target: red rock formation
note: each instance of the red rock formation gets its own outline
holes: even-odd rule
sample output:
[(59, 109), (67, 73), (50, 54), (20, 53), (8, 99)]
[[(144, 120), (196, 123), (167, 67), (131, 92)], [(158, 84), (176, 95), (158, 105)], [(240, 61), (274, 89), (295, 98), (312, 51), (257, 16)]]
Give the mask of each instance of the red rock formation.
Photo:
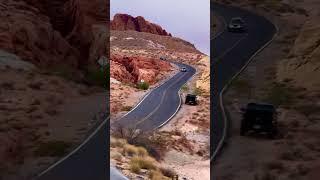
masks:
[(111, 76), (119, 81), (124, 82), (129, 82), (136, 83), (142, 80), (151, 84), (155, 83), (157, 80), (157, 75), (161, 72), (170, 71), (171, 67), (170, 63), (155, 59), (143, 57), (129, 57), (118, 55), (111, 55), (110, 62), (111, 60), (111, 67), (110, 72)]
[(31, 62), (40, 67), (67, 66), (78, 68), (85, 68), (89, 65), (94, 64), (97, 66), (96, 61), (101, 55), (107, 55), (106, 44), (107, 28), (106, 23), (108, 19), (106, 0), (58, 0), (54, 1), (48, 0), (22, 0), (20, 1), (10, 0), (0, 2), (0, 48), (12, 53), (16, 54), (24, 60)]
[(158, 25), (153, 23), (151, 23), (146, 20), (141, 16), (135, 17), (135, 18), (129, 15), (125, 14), (116, 14), (111, 22), (111, 30), (120, 30), (118, 31), (132, 30), (140, 32), (145, 32), (160, 35), (167, 36), (171, 36), (171, 34), (166, 32), (166, 30), (162, 29), (163, 28)]

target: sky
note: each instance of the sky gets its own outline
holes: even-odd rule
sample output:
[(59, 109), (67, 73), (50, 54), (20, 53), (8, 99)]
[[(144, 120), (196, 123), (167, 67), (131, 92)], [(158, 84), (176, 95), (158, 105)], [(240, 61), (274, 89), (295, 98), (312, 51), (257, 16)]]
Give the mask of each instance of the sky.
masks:
[(110, 14), (110, 18), (113, 19), (113, 16), (117, 13), (123, 13), (131, 15), (135, 17), (138, 16), (142, 16), (148, 21), (159, 25), (174, 36), (185, 40), (195, 45), (197, 49), (206, 54), (210, 56), (210, 0), (110, 0), (111, 10)]

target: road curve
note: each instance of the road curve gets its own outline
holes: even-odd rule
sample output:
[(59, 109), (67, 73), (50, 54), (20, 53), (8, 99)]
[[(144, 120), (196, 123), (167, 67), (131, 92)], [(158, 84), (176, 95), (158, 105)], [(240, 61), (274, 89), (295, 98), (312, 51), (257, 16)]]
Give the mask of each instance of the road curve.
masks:
[[(216, 3), (211, 3), (211, 14), (217, 14), (221, 17), (228, 23), (232, 17), (242, 17), (247, 25), (248, 31), (245, 33), (232, 33), (225, 30), (216, 37), (211, 40), (211, 56), (213, 57), (213, 61), (211, 64), (211, 73), (216, 75), (211, 80), (211, 84), (214, 84), (214, 90), (211, 101), (211, 117), (217, 117), (211, 120), (211, 127), (212, 137), (210, 141), (211, 146), (211, 163), (213, 163), (219, 153), (227, 135), (228, 124), (222, 113), (222, 110), (219, 98), (220, 94), (223, 89), (229, 82), (247, 63), (255, 53), (271, 40), (276, 32), (276, 27), (269, 21), (263, 17), (242, 9), (230, 6), (228, 6)], [(211, 168), (212, 171), (215, 168)]]
[(109, 117), (106, 117), (104, 121), (101, 123), (99, 125), (84, 142), (69, 154), (54, 164), (44, 171), (37, 177), (34, 179), (39, 180), (86, 180), (90, 179), (99, 180), (106, 180), (108, 176), (108, 170), (107, 165), (109, 161), (108, 145), (107, 141), (109, 137), (108, 138), (109, 124)]
[(185, 72), (179, 72), (172, 77), (168, 80), (145, 95), (142, 101), (140, 101), (136, 107), (124, 116), (118, 120), (115, 125), (119, 125), (123, 127), (131, 128), (135, 128), (144, 131), (152, 131), (162, 126), (166, 123), (175, 115), (179, 108), (181, 104), (181, 100), (179, 92), (180, 88), (195, 74), (196, 70), (192, 67), (188, 65), (179, 63), (173, 63), (180, 67), (184, 67), (188, 70)]
[[(162, 84), (151, 91), (139, 102), (137, 106), (120, 119), (114, 125), (119, 125), (122, 127), (139, 129), (145, 132), (151, 131), (157, 129), (165, 124), (176, 114), (179, 109), (181, 104), (181, 100), (179, 92), (181, 87), (195, 74), (196, 70), (192, 67), (181, 63), (170, 62), (176, 64), (179, 68), (184, 67), (188, 70), (185, 72), (179, 72)], [(116, 169), (112, 167), (110, 169), (110, 180), (126, 180), (127, 178), (123, 175)]]

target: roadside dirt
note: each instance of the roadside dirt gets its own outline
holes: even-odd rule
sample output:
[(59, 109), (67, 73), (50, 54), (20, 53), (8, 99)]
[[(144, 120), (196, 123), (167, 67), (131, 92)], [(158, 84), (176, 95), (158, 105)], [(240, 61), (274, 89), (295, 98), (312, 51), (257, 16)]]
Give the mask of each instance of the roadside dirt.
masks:
[[(98, 122), (99, 112), (104, 112), (106, 108), (105, 103), (106, 94), (102, 88), (92, 88), (70, 81), (58, 76), (51, 75), (47, 73), (36, 70), (28, 71), (3, 67), (0, 78), (0, 132), (1, 148), (0, 146), (1, 176), (5, 179), (29, 179), (58, 159), (83, 140), (89, 130)], [(45, 147), (51, 147), (49, 150)]]
[[(268, 18), (279, 27), (279, 34), (271, 44), (262, 52), (256, 57), (240, 77), (234, 81), (230, 88), (224, 96), (225, 101), (231, 121), (230, 136), (226, 143), (224, 151), (215, 164), (213, 177), (218, 180), (241, 179), (245, 180), (270, 179), (276, 180), (297, 179), (316, 179), (320, 176), (315, 175), (319, 168), (320, 159), (319, 142), (320, 127), (319, 122), (319, 110), (318, 106), (319, 98), (318, 93), (314, 91), (306, 89), (303, 84), (280, 78), (277, 72), (281, 67), (282, 62), (287, 58), (291, 50), (295, 48), (296, 39), (301, 35), (301, 28), (310, 17), (306, 16), (301, 9), (308, 9), (309, 16), (313, 16), (315, 7), (319, 7), (317, 2), (306, 1), (297, 4), (293, 3), (289, 4), (296, 10), (291, 12), (281, 11), (278, 8), (265, 10), (270, 7), (262, 2), (256, 3), (256, 7), (250, 7), (246, 2), (232, 2), (233, 5), (244, 7)], [(243, 137), (239, 135), (241, 117), (240, 108), (245, 106), (249, 102), (268, 102), (279, 106), (278, 122), (280, 130), (280, 134), (278, 138), (273, 140), (258, 136), (249, 136)], [(299, 72), (302, 78), (303, 73)], [(285, 6), (280, 4), (279, 7)]]
[[(198, 180), (200, 176), (203, 179), (210, 179), (209, 143), (210, 139), (210, 94), (210, 61), (209, 57), (205, 57), (196, 64), (197, 73), (186, 85), (182, 87), (182, 98), (183, 100), (182, 105), (176, 116), (160, 129), (160, 132), (174, 132), (179, 137), (184, 137), (189, 143), (190, 148), (169, 149), (164, 158), (162, 164), (171, 168), (178, 174), (180, 178), (186, 178), (192, 180)], [(197, 94), (199, 104), (195, 106), (184, 105), (185, 96), (189, 93)]]
[(164, 82), (169, 79), (179, 71), (179, 69), (176, 65), (172, 64), (171, 65), (171, 70), (166, 72), (160, 72), (157, 77), (159, 81), (150, 86), (148, 90), (144, 90), (138, 89), (131, 84), (126, 84), (111, 78), (110, 95), (110, 102), (111, 108), (110, 106), (111, 114), (111, 123), (115, 122), (116, 120), (120, 118), (129, 111), (137, 105), (147, 93), (156, 87)]

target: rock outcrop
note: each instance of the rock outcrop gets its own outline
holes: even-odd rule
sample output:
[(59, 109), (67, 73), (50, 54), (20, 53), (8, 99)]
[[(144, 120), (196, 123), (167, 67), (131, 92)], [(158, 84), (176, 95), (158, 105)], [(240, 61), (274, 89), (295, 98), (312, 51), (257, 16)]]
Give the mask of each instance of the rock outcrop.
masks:
[(153, 84), (157, 81), (157, 77), (161, 72), (165, 72), (171, 70), (171, 66), (170, 63), (156, 59), (138, 56), (131, 56), (131, 57), (119, 55), (111, 55), (110, 61), (111, 63), (110, 76), (116, 79), (121, 82), (132, 83), (136, 83), (141, 81), (139, 80), (143, 80), (148, 83)]
[(107, 54), (106, 46), (107, 38), (107, 28), (106, 23), (108, 19), (106, 0), (96, 0), (92, 1), (86, 0), (59, 0), (55, 1), (45, 0), (44, 1), (36, 0), (29, 1), (25, 0), (16, 1), (12, 0), (9, 0), (0, 2), (0, 48), (17, 55), (23, 60), (28, 61), (39, 67), (67, 66), (75, 68), (85, 68), (89, 65), (96, 65), (95, 61), (103, 54)]
[(320, 85), (318, 77), (320, 76), (320, 26), (318, 23), (319, 15), (307, 21), (303, 27), (290, 52), (287, 59), (286, 59), (279, 64), (277, 73), (279, 81), (288, 80), (292, 80), (295, 85), (306, 88), (310, 90), (320, 90)]
[(145, 32), (153, 34), (161, 35), (166, 36), (171, 36), (171, 34), (169, 33), (160, 26), (156, 24), (148, 22), (148, 21), (144, 19), (145, 18), (141, 16), (133, 17), (127, 14), (116, 14), (111, 22), (111, 30), (117, 30), (121, 31), (130, 30), (141, 32)]

